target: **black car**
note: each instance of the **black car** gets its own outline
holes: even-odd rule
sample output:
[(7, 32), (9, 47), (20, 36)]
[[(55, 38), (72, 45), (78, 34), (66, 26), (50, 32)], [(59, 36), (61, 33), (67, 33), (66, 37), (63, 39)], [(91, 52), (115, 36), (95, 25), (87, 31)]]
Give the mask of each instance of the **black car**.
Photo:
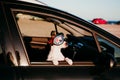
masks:
[[(105, 31), (97, 26), (71, 14), (54, 8), (50, 7), (46, 5), (42, 5), (30, 3), (19, 1), (11, 1), (1, 0), (0, 3), (0, 80), (119, 80), (120, 78), (120, 38), (118, 38), (108, 32)], [(66, 61), (59, 61), (59, 65), (54, 65), (52, 61), (47, 61), (47, 57), (50, 51), (51, 46), (55, 45), (58, 46), (63, 43), (63, 40), (67, 42), (68, 47), (64, 48), (61, 49), (62, 54), (66, 57), (67, 57), (73, 61), (73, 65), (69, 65)], [(51, 36), (50, 34), (52, 30), (56, 32), (56, 34), (62, 33), (64, 36), (60, 41), (61, 43), (56, 44), (53, 42), (55, 44), (49, 44), (48, 42)]]

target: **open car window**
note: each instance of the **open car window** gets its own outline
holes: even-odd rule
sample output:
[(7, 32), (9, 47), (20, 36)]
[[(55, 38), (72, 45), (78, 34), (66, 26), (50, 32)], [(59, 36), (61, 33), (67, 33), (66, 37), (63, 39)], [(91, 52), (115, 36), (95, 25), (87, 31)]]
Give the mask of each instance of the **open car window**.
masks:
[[(88, 31), (83, 29), (81, 26), (77, 26), (66, 21), (61, 19), (61, 18), (56, 19), (55, 17), (48, 16), (30, 12), (24, 12), (17, 10), (19, 11), (14, 11), (14, 14), (16, 18), (17, 26), (18, 24), (18, 29), (23, 40), (23, 45), (25, 48), (25, 52), (27, 53), (28, 57), (29, 60), (32, 65), (32, 63), (37, 64), (37, 63), (44, 64), (42, 63), (47, 64), (52, 61), (47, 61), (47, 59), (51, 49), (51, 45), (48, 43), (50, 38), (51, 38), (51, 31), (55, 31), (57, 33), (55, 34), (62, 33), (64, 34), (64, 39), (67, 43), (68, 46), (65, 48), (61, 48), (60, 50), (64, 57), (66, 58), (66, 57), (70, 58), (73, 62), (90, 61), (93, 61), (98, 53), (98, 50), (94, 39), (92, 33)], [(64, 62), (63, 60), (62, 62)]]

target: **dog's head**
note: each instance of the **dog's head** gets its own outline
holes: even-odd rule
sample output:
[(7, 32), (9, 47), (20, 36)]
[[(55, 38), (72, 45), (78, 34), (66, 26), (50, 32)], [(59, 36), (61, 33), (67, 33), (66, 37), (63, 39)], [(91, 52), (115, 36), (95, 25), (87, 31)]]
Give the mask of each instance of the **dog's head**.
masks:
[(62, 33), (58, 33), (54, 39), (53, 42), (54, 45), (59, 46), (62, 48), (66, 48), (68, 46), (67, 43), (64, 38), (64, 34)]

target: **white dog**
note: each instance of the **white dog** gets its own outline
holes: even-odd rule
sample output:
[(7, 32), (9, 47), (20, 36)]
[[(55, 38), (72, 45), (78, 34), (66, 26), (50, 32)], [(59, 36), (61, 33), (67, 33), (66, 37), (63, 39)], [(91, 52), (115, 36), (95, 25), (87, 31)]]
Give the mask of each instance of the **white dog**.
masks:
[[(67, 42), (65, 41), (63, 41), (62, 44), (58, 45), (52, 45), (50, 51), (48, 55), (47, 61), (52, 61), (54, 65), (59, 65), (59, 61), (65, 61), (70, 65), (74, 64), (73, 63), (73, 61), (67, 57), (64, 57), (64, 56), (61, 51), (61, 48), (65, 48), (68, 47)], [(57, 41), (60, 42), (62, 38), (60, 36), (59, 38), (58, 36)]]

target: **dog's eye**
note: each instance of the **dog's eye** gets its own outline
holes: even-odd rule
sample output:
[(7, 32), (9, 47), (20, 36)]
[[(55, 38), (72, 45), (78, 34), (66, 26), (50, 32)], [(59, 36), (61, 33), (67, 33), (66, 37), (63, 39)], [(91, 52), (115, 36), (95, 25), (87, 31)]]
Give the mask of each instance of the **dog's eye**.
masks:
[(59, 42), (62, 42), (64, 40), (59, 40)]

